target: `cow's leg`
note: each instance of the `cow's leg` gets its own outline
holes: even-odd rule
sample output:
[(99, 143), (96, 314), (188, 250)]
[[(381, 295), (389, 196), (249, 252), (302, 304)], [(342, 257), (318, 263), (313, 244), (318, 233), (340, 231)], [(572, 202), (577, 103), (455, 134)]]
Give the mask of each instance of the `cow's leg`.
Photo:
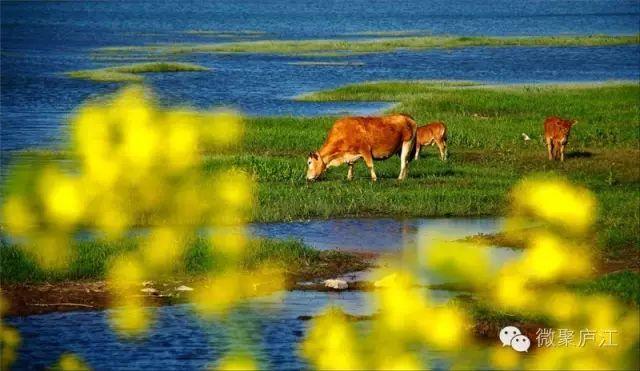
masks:
[(559, 145), (560, 155), (560, 161), (563, 162), (564, 160), (564, 156), (565, 144), (561, 144)]
[(436, 141), (436, 145), (437, 145), (439, 149), (440, 155), (441, 160), (444, 161), (446, 160), (446, 142), (445, 142), (441, 140), (440, 141)]
[(374, 167), (373, 160), (371, 153), (364, 153), (363, 152), (362, 157), (367, 167), (369, 168), (371, 176), (372, 181), (377, 181), (377, 177), (375, 173)]
[(418, 160), (420, 155), (421, 145), (417, 143), (416, 142), (415, 150), (415, 154), (414, 159), (417, 160)]
[(553, 146), (551, 138), (546, 138), (548, 154), (548, 158), (549, 160), (553, 160)]
[(408, 172), (408, 157), (410, 153), (411, 149), (413, 145), (413, 140), (411, 140), (403, 143), (400, 157), (401, 165), (400, 173), (398, 179), (403, 181), (406, 177)]
[(354, 164), (353, 162), (349, 162), (348, 165), (348, 169), (347, 180), (352, 180), (353, 178), (353, 172)]
[(444, 151), (444, 161), (447, 161), (448, 157), (448, 147), (446, 139), (441, 143), (443, 143)]

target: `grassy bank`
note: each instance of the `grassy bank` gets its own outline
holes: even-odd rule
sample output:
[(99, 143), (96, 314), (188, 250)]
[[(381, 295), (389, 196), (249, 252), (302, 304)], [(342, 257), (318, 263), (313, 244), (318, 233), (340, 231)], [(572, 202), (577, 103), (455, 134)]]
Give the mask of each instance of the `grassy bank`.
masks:
[[(117, 257), (136, 251), (136, 242), (133, 238), (115, 242), (93, 241), (79, 242), (72, 247), (74, 255), (68, 268), (62, 271), (48, 271), (41, 269), (31, 257), (22, 250), (5, 242), (0, 245), (0, 280), (3, 284), (24, 283), (103, 280), (110, 262)], [(297, 241), (282, 241), (260, 239), (252, 241), (247, 248), (248, 252), (241, 264), (247, 269), (253, 269), (265, 263), (283, 268), (290, 280), (328, 277), (368, 267), (370, 261), (358, 255), (338, 252), (324, 252), (313, 249)], [(188, 277), (193, 278), (211, 271), (218, 271), (225, 266), (225, 260), (211, 248), (205, 239), (197, 239), (188, 244), (183, 258), (184, 264), (178, 264), (176, 269), (168, 276), (181, 278)]]
[(194, 64), (189, 63), (167, 62), (150, 62), (148, 63), (140, 63), (124, 65), (88, 70), (71, 71), (65, 74), (68, 76), (74, 78), (88, 80), (98, 82), (141, 82), (144, 78), (139, 74), (149, 73), (172, 72), (196, 72), (207, 71), (208, 68)]
[(345, 55), (352, 54), (390, 52), (400, 50), (423, 50), (435, 48), (459, 48), (480, 46), (487, 47), (526, 47), (545, 46), (554, 47), (589, 46), (606, 46), (636, 44), (640, 42), (640, 35), (624, 36), (592, 35), (590, 36), (542, 36), (520, 37), (496, 37), (474, 36), (469, 37), (451, 36), (421, 36), (389, 38), (385, 37), (360, 40), (341, 39), (329, 40), (270, 40), (218, 43), (186, 44), (171, 44), (140, 46), (105, 47), (98, 49), (99, 53), (117, 54), (138, 53), (161, 54), (211, 53), (243, 53), (297, 55), (329, 55), (334, 52)]

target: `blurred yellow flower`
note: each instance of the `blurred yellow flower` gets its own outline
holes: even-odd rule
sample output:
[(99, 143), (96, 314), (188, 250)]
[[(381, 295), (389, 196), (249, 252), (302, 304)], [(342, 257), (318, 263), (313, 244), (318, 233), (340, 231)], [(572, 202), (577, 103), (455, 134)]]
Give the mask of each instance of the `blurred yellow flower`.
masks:
[(32, 212), (26, 200), (21, 196), (11, 196), (4, 202), (3, 209), (3, 214), (2, 221), (9, 233), (18, 236), (22, 236), (27, 233), (33, 231), (36, 226), (36, 217)]
[(247, 371), (258, 370), (258, 365), (252, 357), (248, 355), (241, 354), (239, 355), (227, 355), (222, 358), (215, 369), (222, 371), (243, 370)]
[(312, 323), (306, 338), (302, 344), (301, 350), (303, 355), (312, 362), (313, 366), (317, 369), (328, 370), (343, 370), (362, 369), (363, 365), (357, 348), (358, 340), (353, 330), (347, 321), (342, 310), (335, 308), (331, 308), (323, 314), (315, 318)]
[(62, 371), (87, 371), (91, 369), (85, 364), (85, 362), (76, 355), (68, 353), (64, 353), (60, 358), (58, 362), (58, 368)]
[(486, 284), (490, 276), (490, 263), (487, 248), (473, 244), (441, 241), (441, 242), (431, 244), (425, 249), (426, 263), (427, 268), (433, 271), (444, 278), (449, 282), (466, 283), (482, 286)]
[(557, 179), (530, 179), (522, 182), (512, 190), (513, 200), (513, 207), (516, 214), (532, 215), (572, 231), (581, 233), (587, 230), (592, 224), (596, 215), (595, 210), (596, 203), (594, 197), (588, 190), (574, 186), (563, 180)]

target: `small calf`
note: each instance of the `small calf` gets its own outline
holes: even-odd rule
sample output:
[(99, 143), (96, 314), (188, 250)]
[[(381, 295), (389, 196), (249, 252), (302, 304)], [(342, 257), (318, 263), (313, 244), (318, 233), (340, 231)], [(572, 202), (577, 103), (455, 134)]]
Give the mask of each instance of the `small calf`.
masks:
[(551, 116), (546, 119), (544, 123), (544, 136), (547, 147), (549, 161), (550, 160), (560, 159), (560, 161), (564, 161), (564, 157), (565, 147), (568, 141), (572, 125), (577, 124), (577, 120), (566, 120), (555, 116)]
[(419, 127), (416, 134), (415, 157), (415, 161), (419, 158), (420, 152), (422, 146), (434, 145), (434, 144), (438, 146), (440, 153), (440, 157), (442, 161), (446, 161), (447, 157), (447, 128), (443, 122), (431, 122), (429, 124)]

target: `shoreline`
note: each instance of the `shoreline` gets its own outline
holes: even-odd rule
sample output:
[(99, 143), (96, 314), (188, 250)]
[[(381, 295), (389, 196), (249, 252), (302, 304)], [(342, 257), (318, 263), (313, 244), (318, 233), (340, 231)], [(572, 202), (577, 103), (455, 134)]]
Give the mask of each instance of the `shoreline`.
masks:
[[(105, 280), (90, 280), (66, 280), (55, 282), (17, 282), (0, 284), (0, 294), (6, 306), (1, 316), (8, 317), (20, 317), (57, 312), (88, 311), (105, 309), (110, 308), (110, 290)], [(285, 285), (284, 290), (291, 291), (305, 287), (300, 283), (312, 281), (320, 286), (323, 279), (335, 278), (359, 271), (367, 270), (373, 267), (378, 254), (370, 252), (340, 252), (340, 254), (328, 254), (314, 266), (295, 267), (293, 271), (285, 271)], [(145, 298), (146, 304), (153, 307), (183, 303), (187, 302), (188, 290), (180, 290), (176, 288), (183, 286), (191, 287), (205, 276), (185, 276), (164, 279), (150, 284), (146, 282), (140, 284), (140, 296)], [(142, 292), (146, 288), (153, 288), (157, 292), (149, 293)], [(343, 258), (346, 253), (348, 258)]]

